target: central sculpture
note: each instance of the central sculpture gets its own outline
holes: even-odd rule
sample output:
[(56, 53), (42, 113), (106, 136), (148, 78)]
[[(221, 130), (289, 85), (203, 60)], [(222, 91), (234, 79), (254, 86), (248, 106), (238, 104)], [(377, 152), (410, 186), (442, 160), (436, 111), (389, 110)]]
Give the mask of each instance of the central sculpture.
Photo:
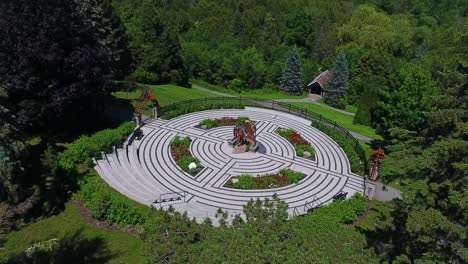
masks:
[(234, 127), (233, 134), (233, 139), (229, 140), (229, 144), (233, 149), (233, 153), (235, 154), (249, 152), (256, 152), (258, 148), (258, 144), (256, 140), (256, 125), (251, 122), (247, 121), (243, 123)]

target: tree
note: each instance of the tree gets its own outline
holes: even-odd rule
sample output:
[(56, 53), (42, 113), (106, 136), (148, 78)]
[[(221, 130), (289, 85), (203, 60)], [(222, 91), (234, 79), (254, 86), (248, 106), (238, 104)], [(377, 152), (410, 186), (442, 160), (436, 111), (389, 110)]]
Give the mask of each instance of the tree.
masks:
[(114, 78), (119, 80), (128, 75), (132, 65), (132, 56), (128, 44), (128, 38), (124, 26), (120, 19), (116, 14), (111, 4), (111, 0), (98, 1), (96, 0), (84, 0), (82, 1), (77, 1), (80, 14), (87, 20), (85, 20), (88, 25), (93, 31), (99, 43), (106, 51), (109, 55), (109, 60)]
[(282, 90), (290, 94), (301, 94), (303, 91), (303, 85), (301, 67), (300, 59), (297, 48), (295, 46), (291, 52), (283, 68), (283, 71), (280, 83), (280, 86)]
[(331, 106), (344, 109), (346, 104), (344, 101), (346, 97), (348, 89), (348, 84), (349, 72), (345, 53), (342, 51), (340, 51), (337, 56), (334, 63), (332, 70), (332, 76), (326, 87), (325, 92), (325, 102)]
[(96, 97), (107, 95), (112, 86), (109, 54), (102, 46), (96, 38), (96, 34), (79, 12), (77, 4), (71, 0), (60, 0), (18, 1), (9, 0), (0, 2), (0, 85), (6, 89), (10, 99), (12, 114), (16, 115), (20, 126), (37, 129), (54, 127), (64, 124), (55, 121), (63, 120), (67, 117), (82, 117), (84, 113), (94, 111)]

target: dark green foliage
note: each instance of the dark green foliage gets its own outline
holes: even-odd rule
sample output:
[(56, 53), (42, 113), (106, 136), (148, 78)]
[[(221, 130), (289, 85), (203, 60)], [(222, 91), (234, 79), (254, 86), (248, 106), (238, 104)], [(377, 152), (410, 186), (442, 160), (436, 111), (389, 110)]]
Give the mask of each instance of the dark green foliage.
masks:
[(327, 126), (319, 122), (315, 121), (316, 122), (312, 122), (312, 126), (320, 130), (332, 138), (336, 142), (338, 143), (345, 153), (348, 158), (351, 165), (351, 171), (355, 173), (363, 176), (365, 172), (361, 161), (357, 152), (357, 144), (344, 134), (340, 133), (334, 129)]
[(337, 56), (334, 63), (332, 70), (332, 76), (329, 81), (325, 89), (325, 102), (331, 106), (343, 109), (346, 105), (345, 101), (348, 91), (348, 87), (349, 71), (345, 53), (342, 51), (340, 51)]
[(303, 88), (302, 73), (300, 59), (298, 52), (296, 47), (294, 47), (291, 52), (284, 66), (280, 84), (280, 88), (287, 93), (292, 94), (303, 94)]
[(199, 124), (199, 126), (203, 126), (203, 125), (207, 126), (208, 129), (216, 127), (225, 126), (241, 125), (242, 124), (246, 122), (251, 122), (250, 118), (248, 117), (240, 117), (236, 118), (222, 117), (223, 118), (211, 119), (206, 119), (202, 120)]
[(128, 46), (128, 38), (124, 27), (119, 17), (117, 17), (111, 4), (111, 0), (105, 0), (101, 1), (93, 0), (84, 0), (79, 2), (79, 12), (82, 16), (87, 18), (86, 22), (88, 27), (92, 28), (95, 35), (99, 41), (99, 45), (103, 47), (109, 55), (109, 64), (112, 70), (113, 78), (121, 80), (129, 74), (132, 64), (132, 59), (130, 50)]
[(62, 120), (66, 117), (82, 117), (83, 113), (95, 111), (96, 98), (107, 94), (112, 85), (112, 70), (109, 64), (111, 54), (101, 45), (95, 28), (90, 27), (89, 18), (81, 16), (77, 3), (71, 0), (33, 1), (8, 1), (0, 2), (0, 86), (4, 87), (9, 95), (11, 106), (10, 111), (16, 115), (17, 121), (23, 126), (36, 125), (35, 129), (59, 126), (65, 124), (57, 121)]
[(235, 183), (232, 178), (227, 182), (226, 186), (232, 187), (238, 189), (250, 190), (255, 189), (262, 189), (277, 188), (289, 185), (298, 183), (305, 175), (303, 173), (289, 169), (283, 169), (276, 173), (263, 175), (251, 176), (253, 175), (244, 174), (236, 177), (237, 181)]
[(187, 85), (189, 74), (176, 31), (168, 22), (165, 16), (169, 14), (164, 8), (164, 4), (156, 1), (146, 0), (138, 2), (120, 1), (114, 1), (117, 12), (122, 20), (127, 30), (130, 45), (136, 66), (136, 70), (133, 72), (132, 76), (136, 81), (151, 84), (172, 82), (183, 86)]
[[(267, 200), (252, 200), (244, 208), (247, 221), (243, 222), (238, 217), (233, 227), (222, 226), (218, 228), (212, 228), (207, 221), (200, 225), (193, 223), (177, 212), (172, 213), (173, 217), (154, 217), (145, 227), (146, 233), (144, 237), (148, 244), (149, 262), (160, 262), (164, 259), (171, 262), (188, 263), (218, 263), (222, 262), (267, 263), (273, 259), (280, 263), (308, 263), (312, 261), (321, 261), (335, 263), (378, 263), (371, 250), (365, 249), (365, 237), (343, 223), (352, 223), (356, 218), (366, 208), (366, 200), (361, 196), (357, 196), (345, 201), (340, 201), (316, 210), (311, 214), (286, 221), (287, 217), (287, 205), (275, 196)], [(340, 252), (335, 249), (340, 247)]]
[(198, 104), (194, 103), (191, 105), (185, 105), (177, 106), (177, 109), (171, 109), (163, 112), (160, 118), (169, 119), (188, 113), (200, 111), (214, 109), (243, 109), (247, 103), (243, 101), (239, 103), (230, 102), (222, 103), (218, 103)]
[(377, 92), (373, 82), (369, 81), (368, 84), (364, 86), (364, 92), (360, 99), (359, 98), (358, 109), (353, 119), (353, 123), (357, 124), (361, 124), (371, 126), (372, 122), (372, 112), (374, 111), (374, 107), (377, 105), (378, 99), (378, 92)]
[(123, 225), (134, 224), (141, 224), (146, 222), (150, 214), (150, 210), (147, 206), (140, 205), (130, 200), (124, 196), (118, 193), (107, 185), (100, 177), (93, 172), (92, 172), (80, 181), (80, 191), (75, 196), (76, 199), (80, 199), (97, 219), (105, 219), (112, 223), (115, 223)]
[(101, 151), (108, 152), (112, 149), (112, 145), (117, 147), (125, 141), (132, 132), (135, 126), (132, 122), (123, 123), (123, 124), (116, 129), (108, 129), (98, 132), (91, 136), (82, 136), (71, 144), (64, 152), (60, 154), (59, 159), (61, 166), (68, 170), (72, 169), (77, 165), (84, 162), (90, 162), (92, 157), (99, 158), (101, 154)]
[(7, 135), (0, 134), (0, 201), (7, 201), (15, 203), (22, 201), (25, 197), (26, 192), (25, 187), (27, 172), (23, 170), (27, 164), (28, 151), (24, 143), (15, 139), (11, 138)]

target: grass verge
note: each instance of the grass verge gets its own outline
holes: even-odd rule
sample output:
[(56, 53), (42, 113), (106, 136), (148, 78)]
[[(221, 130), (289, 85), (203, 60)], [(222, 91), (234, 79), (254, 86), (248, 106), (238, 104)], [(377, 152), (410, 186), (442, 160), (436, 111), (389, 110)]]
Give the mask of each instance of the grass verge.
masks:
[(276, 99), (298, 99), (305, 98), (307, 95), (290, 95), (278, 90), (268, 89), (265, 88), (261, 89), (252, 89), (244, 91), (239, 92), (222, 87), (217, 86), (209, 84), (205, 82), (197, 80), (191, 80), (192, 83), (199, 86), (218, 92), (229, 94), (234, 96), (238, 96), (263, 99), (269, 100)]
[(299, 107), (303, 107), (309, 111), (322, 115), (324, 117), (336, 122), (339, 125), (349, 130), (369, 137), (378, 140), (382, 139), (382, 137), (376, 133), (375, 129), (367, 126), (357, 124), (353, 124), (353, 116), (347, 115), (322, 106), (316, 104), (306, 103), (291, 103), (294, 105)]
[[(67, 203), (64, 211), (57, 215), (38, 220), (16, 231), (11, 232), (7, 237), (4, 247), (5, 250), (0, 251), (0, 262), (8, 257), (7, 255), (16, 254), (20, 253), (30, 246), (35, 242), (53, 239), (53, 238), (62, 239), (74, 234), (79, 234), (81, 243), (86, 243), (90, 241), (101, 241), (100, 245), (109, 251), (112, 257), (108, 263), (144, 263), (143, 241), (130, 234), (117, 230), (106, 230), (97, 228), (85, 220), (76, 206), (70, 203)], [(76, 245), (76, 248), (85, 248), (85, 245)], [(81, 252), (85, 254), (90, 252)]]

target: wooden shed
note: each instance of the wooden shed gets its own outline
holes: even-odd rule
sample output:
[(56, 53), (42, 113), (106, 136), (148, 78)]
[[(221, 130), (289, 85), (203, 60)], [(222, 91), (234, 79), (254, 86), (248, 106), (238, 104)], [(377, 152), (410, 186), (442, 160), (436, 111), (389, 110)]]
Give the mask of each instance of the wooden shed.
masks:
[(332, 75), (332, 73), (328, 70), (326, 70), (316, 77), (313, 81), (308, 84), (309, 92), (311, 94), (317, 94), (323, 96), (324, 92), (324, 88), (330, 79)]

